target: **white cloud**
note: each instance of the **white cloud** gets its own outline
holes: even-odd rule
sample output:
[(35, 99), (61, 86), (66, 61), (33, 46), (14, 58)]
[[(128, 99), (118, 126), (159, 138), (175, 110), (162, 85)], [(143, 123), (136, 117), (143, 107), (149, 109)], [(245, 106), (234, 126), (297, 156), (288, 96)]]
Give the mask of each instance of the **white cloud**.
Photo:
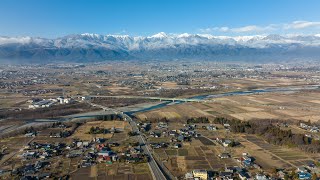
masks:
[(226, 32), (230, 30), (230, 28), (226, 27), (221, 27), (219, 30), (223, 32)]
[(320, 28), (320, 22), (310, 21), (295, 21), (289, 24), (286, 24), (284, 25), (284, 29), (298, 29), (313, 28)]
[(236, 27), (238, 28), (222, 27), (217, 27), (202, 29), (199, 30), (202, 32), (206, 32), (206, 33), (219, 31), (220, 32), (229, 32), (240, 33), (255, 32), (259, 32), (270, 31), (275, 29), (274, 25), (269, 25), (264, 27), (260, 26), (252, 25), (248, 25), (250, 26)]
[(201, 29), (199, 29), (200, 32), (207, 33), (217, 32), (230, 33), (270, 33), (278, 31), (279, 31), (302, 30), (318, 28), (320, 28), (320, 22), (313, 21), (294, 21), (290, 23), (278, 24), (270, 24), (266, 26), (251, 25), (239, 27), (216, 27)]
[(238, 28), (235, 28), (229, 29), (233, 32), (241, 33), (246, 32), (262, 32), (267, 31), (274, 30), (274, 29), (273, 25), (266, 26), (264, 27), (253, 25), (248, 25), (250, 26), (246, 26)]

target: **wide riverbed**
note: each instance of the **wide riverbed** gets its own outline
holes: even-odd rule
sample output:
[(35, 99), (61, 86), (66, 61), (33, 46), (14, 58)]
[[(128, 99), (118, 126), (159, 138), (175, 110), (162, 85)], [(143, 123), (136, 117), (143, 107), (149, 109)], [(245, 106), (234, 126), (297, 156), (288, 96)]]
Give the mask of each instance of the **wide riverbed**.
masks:
[[(211, 99), (228, 96), (245, 95), (259, 94), (263, 93), (280, 92), (286, 92), (288, 93), (293, 92), (297, 92), (303, 90), (312, 90), (319, 89), (320, 87), (319, 85), (311, 85), (307, 86), (283, 87), (272, 88), (256, 89), (252, 90), (227, 92), (208, 95), (206, 95), (194, 96), (187, 99), (198, 99), (200, 100)], [(125, 111), (125, 113), (131, 115), (135, 113), (142, 112), (144, 112), (160, 108), (170, 105), (175, 104), (180, 104), (185, 102), (177, 101), (173, 103), (171, 102), (166, 102), (153, 106), (140, 109), (132, 111)]]
[[(312, 90), (319, 89), (320, 85), (309, 85), (307, 86), (281, 87), (273, 88), (269, 88), (249, 90), (237, 91), (220, 93), (190, 97), (189, 99), (195, 99), (204, 100), (208, 99), (208, 100), (221, 97), (229, 96), (248, 95), (265, 93), (280, 92), (287, 93), (294, 92), (298, 92), (302, 90)], [(114, 114), (114, 112), (110, 110), (111, 111), (99, 111), (77, 114), (69, 115), (67, 116), (49, 119), (35, 119), (27, 121), (25, 124), (18, 126), (14, 126), (6, 128), (0, 130), (0, 134), (7, 133), (21, 128), (25, 128), (31, 126), (41, 125), (43, 123), (70, 121), (80, 121), (91, 118), (94, 118), (98, 116), (105, 115)], [(123, 112), (131, 117), (134, 113), (150, 111), (152, 110), (161, 108), (175, 104), (180, 104), (185, 102), (177, 101), (173, 102), (166, 101), (162, 102), (158, 102), (138, 104), (133, 106), (117, 108), (116, 110)]]

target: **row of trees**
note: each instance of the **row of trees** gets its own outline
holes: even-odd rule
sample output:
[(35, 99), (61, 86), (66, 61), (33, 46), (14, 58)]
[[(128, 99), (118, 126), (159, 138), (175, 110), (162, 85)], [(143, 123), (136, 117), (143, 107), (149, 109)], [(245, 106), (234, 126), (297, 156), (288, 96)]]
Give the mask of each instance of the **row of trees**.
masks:
[(226, 124), (226, 123), (230, 125), (230, 131), (236, 133), (241, 133), (256, 134), (264, 138), (268, 142), (272, 144), (279, 145), (285, 145), (291, 147), (298, 147), (303, 150), (307, 152), (316, 153), (320, 152), (320, 141), (309, 137), (307, 137), (303, 134), (295, 134), (290, 130), (284, 130), (277, 126), (275, 126), (271, 120), (242, 121), (233, 119), (228, 119), (223, 117), (219, 117), (214, 119), (214, 123), (222, 124)]
[(113, 114), (109, 114), (111, 115), (101, 115), (96, 117), (96, 120), (101, 121), (111, 121), (118, 120), (122, 120), (122, 119), (119, 115)]
[(194, 118), (191, 118), (187, 119), (187, 124), (194, 123), (209, 123), (209, 119), (206, 117), (198, 117)]
[(90, 129), (89, 134), (105, 134), (109, 133), (109, 130), (103, 128), (97, 127), (93, 127), (93, 125)]

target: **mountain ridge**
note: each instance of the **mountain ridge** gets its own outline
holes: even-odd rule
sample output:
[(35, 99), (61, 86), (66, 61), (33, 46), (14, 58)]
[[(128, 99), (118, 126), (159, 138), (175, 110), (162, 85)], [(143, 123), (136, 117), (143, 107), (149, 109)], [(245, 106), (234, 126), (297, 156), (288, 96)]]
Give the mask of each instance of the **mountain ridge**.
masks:
[(143, 60), (168, 60), (172, 59), (221, 60), (227, 60), (268, 61), (273, 60), (277, 61), (284, 60), (294, 60), (298, 59), (317, 60), (320, 55), (320, 35), (279, 35), (275, 34), (250, 36), (214, 36), (210, 34), (190, 34), (186, 33), (180, 34), (168, 34), (161, 32), (151, 36), (108, 35), (103, 35), (86, 33), (69, 35), (53, 39), (26, 36), (20, 37), (14, 37), (0, 36), (0, 61), (33, 62), (39, 62), (46, 63), (58, 61), (75, 62), (91, 62), (111, 60), (128, 60), (132, 59)]

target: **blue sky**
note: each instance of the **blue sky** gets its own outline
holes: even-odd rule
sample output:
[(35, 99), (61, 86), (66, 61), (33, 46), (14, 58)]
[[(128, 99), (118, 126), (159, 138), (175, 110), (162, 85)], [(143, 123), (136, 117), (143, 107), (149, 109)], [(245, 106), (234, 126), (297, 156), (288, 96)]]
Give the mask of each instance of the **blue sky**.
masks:
[(159, 32), (174, 33), (207, 33), (217, 35), (228, 35), (235, 36), (240, 35), (267, 34), (276, 33), (280, 34), (295, 33), (316, 34), (320, 33), (320, 0), (0, 0), (0, 36), (37, 36), (53, 38), (70, 34), (85, 33), (110, 34), (124, 34), (148, 36)]

